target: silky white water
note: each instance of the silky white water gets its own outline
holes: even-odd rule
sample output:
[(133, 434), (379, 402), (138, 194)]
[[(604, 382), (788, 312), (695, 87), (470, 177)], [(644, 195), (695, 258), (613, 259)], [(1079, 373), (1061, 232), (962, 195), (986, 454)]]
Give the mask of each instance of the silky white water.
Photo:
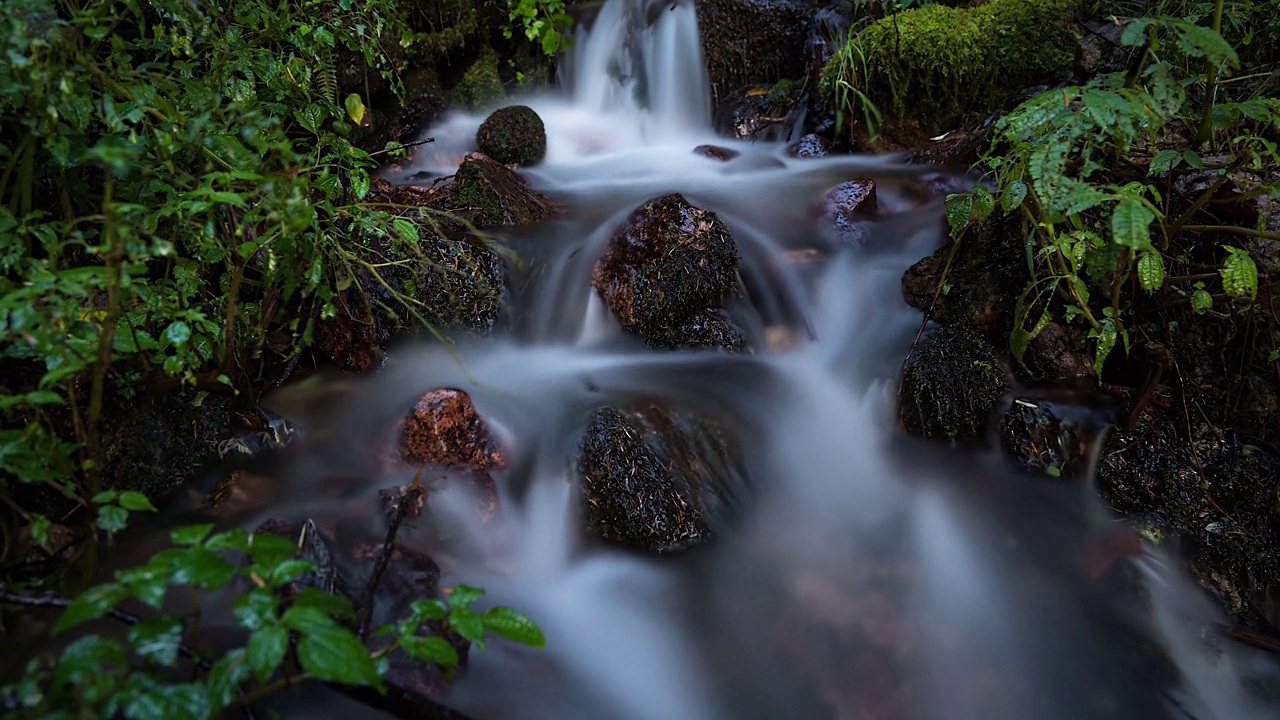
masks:
[[(271, 482), (271, 502), (236, 518), (250, 528), (268, 516), (290, 515), (363, 526), (372, 539), (384, 532), (375, 492), (410, 479), (383, 473), (369, 450), (393, 438), (396, 421), (422, 392), (439, 386), (466, 390), (505, 446), (509, 465), (498, 473), (499, 512), (482, 522), (462, 482), (433, 484), (427, 515), (401, 530), (401, 541), (429, 553), (442, 566), (445, 584), (468, 583), (535, 618), (549, 638), (545, 650), (524, 650), (496, 640), (471, 662), (444, 702), (475, 718), (663, 720), (733, 718), (1276, 718), (1248, 687), (1278, 680), (1268, 659), (1215, 638), (1208, 630), (1218, 616), (1170, 557), (1124, 558), (1102, 578), (1090, 571), (1089, 551), (1118, 526), (1088, 487), (1017, 474), (995, 454), (953, 451), (905, 438), (895, 427), (896, 373), (921, 320), (900, 298), (900, 273), (943, 241), (940, 206), (912, 201), (897, 189), (914, 171), (882, 157), (791, 158), (782, 147), (715, 138), (693, 4), (608, 1), (588, 29), (579, 30), (562, 93), (522, 99), (542, 115), (548, 131), (548, 158), (523, 174), (565, 207), (562, 219), (499, 237), (522, 256), (508, 328), (450, 351), (437, 347), (394, 347), (390, 365), (376, 378), (283, 394), (267, 404), (296, 422), (299, 440)], [(711, 545), (676, 557), (651, 558), (591, 542), (579, 531), (575, 460), (582, 435), (595, 408), (647, 401), (712, 417), (738, 440), (746, 473), (735, 488), (738, 502)], [(752, 338), (754, 353), (655, 352), (624, 336), (590, 286), (591, 267), (620, 223), (641, 203), (672, 191), (721, 216), (738, 242), (744, 293), (727, 307)], [(818, 208), (825, 191), (846, 179), (877, 177), (883, 214), (855, 246), (836, 237)], [(473, 146), (481, 115), (457, 114), (428, 131), (434, 138), (410, 172), (447, 176)], [(702, 142), (731, 147), (742, 154), (724, 163), (691, 152)], [(324, 484), (332, 477), (368, 477), (365, 483)], [(808, 251), (818, 262), (794, 262), (796, 250)]]

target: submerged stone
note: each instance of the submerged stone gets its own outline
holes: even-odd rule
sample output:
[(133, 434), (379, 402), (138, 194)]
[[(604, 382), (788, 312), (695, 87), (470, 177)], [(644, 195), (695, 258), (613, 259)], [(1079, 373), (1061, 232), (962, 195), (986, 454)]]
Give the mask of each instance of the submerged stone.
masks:
[(724, 162), (729, 161), (739, 156), (740, 153), (731, 149), (725, 148), (718, 146), (705, 144), (697, 146), (693, 149), (693, 153), (706, 157)]
[(865, 240), (866, 232), (860, 225), (860, 221), (870, 218), (877, 212), (878, 206), (875, 180), (868, 178), (861, 178), (842, 183), (830, 191), (825, 197), (823, 203), (823, 214), (829, 219), (837, 234), (845, 243), (858, 244)]
[(503, 164), (529, 165), (541, 161), (546, 155), (547, 138), (543, 122), (536, 112), (527, 106), (517, 105), (498, 109), (489, 115), (479, 128), (476, 135), (477, 144), (481, 152)]
[(596, 412), (581, 443), (579, 461), (585, 527), (598, 537), (647, 551), (663, 553), (686, 549), (707, 542), (712, 537), (712, 524), (733, 501), (736, 482), (741, 476), (736, 467), (736, 453), (716, 424), (684, 413), (672, 412), (656, 406), (626, 409), (604, 408)]
[(944, 327), (923, 338), (906, 363), (901, 382), (900, 418), (908, 432), (931, 439), (957, 443), (977, 440), (983, 436), (1001, 397), (1011, 389), (1009, 378), (994, 349), (987, 341), (973, 331), (957, 327)]
[(592, 284), (626, 329), (660, 344), (666, 343), (697, 316), (718, 306), (736, 288), (738, 255), (735, 243), (727, 228), (715, 213), (691, 205), (678, 193), (648, 201), (636, 210), (615, 234), (593, 271)]
[(481, 468), (500, 467), (505, 464), (504, 458), (493, 441), (486, 423), (476, 410), (468, 394), (458, 390), (442, 388), (429, 391), (418, 400), (411, 414), (401, 424), (400, 458), (405, 462), (416, 465), (435, 465), (442, 466), (465, 465)]

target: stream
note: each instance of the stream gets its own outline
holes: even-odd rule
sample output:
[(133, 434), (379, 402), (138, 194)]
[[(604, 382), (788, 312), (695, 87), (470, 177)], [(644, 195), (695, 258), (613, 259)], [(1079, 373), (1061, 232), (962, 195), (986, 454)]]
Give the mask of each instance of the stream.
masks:
[[(268, 517), (307, 517), (377, 539), (385, 527), (376, 492), (409, 482), (411, 474), (380, 472), (369, 448), (388, 442), (405, 407), (431, 388), (465, 389), (502, 442), (508, 464), (496, 473), (499, 512), (482, 522), (467, 484), (432, 478), (428, 516), (401, 529), (399, 541), (432, 557), (442, 567), (442, 583), (484, 587), (489, 601), (513, 606), (538, 621), (548, 639), (545, 650), (529, 650), (499, 641), (476, 653), (443, 702), (472, 717), (649, 720), (736, 718), (1199, 718), (1238, 719), (1278, 717), (1255, 688), (1280, 683), (1272, 660), (1211, 632), (1221, 615), (1163, 550), (1121, 548), (1122, 525), (1099, 501), (1091, 484), (1018, 473), (996, 453), (953, 450), (913, 440), (896, 428), (897, 375), (922, 319), (901, 300), (901, 272), (945, 240), (941, 202), (922, 203), (907, 190), (921, 172), (885, 157), (794, 158), (783, 143), (746, 143), (715, 136), (693, 2), (649, 3), (609, 0), (577, 35), (560, 93), (522, 99), (544, 118), (548, 136), (547, 160), (521, 172), (565, 208), (559, 219), (498, 236), (520, 257), (507, 327), (449, 351), (437, 345), (393, 347), (390, 364), (374, 379), (346, 379), (269, 398), (265, 405), (295, 422), (298, 438), (236, 523), (253, 528)], [(725, 480), (733, 508), (717, 522), (715, 541), (685, 553), (655, 558), (583, 539), (574, 465), (582, 435), (596, 408), (651, 402), (711, 418), (738, 442), (743, 471)], [(674, 191), (723, 219), (737, 243), (743, 292), (726, 306), (755, 352), (654, 351), (625, 335), (591, 287), (592, 267), (614, 232), (637, 206)], [(820, 204), (830, 187), (859, 176), (877, 179), (880, 211), (854, 242), (833, 232)], [(410, 172), (423, 177), (448, 176), (470, 150), (483, 115), (455, 114), (436, 126)], [(739, 153), (727, 163), (691, 152), (710, 143)], [(305, 714), (351, 717), (366, 711), (326, 705)]]

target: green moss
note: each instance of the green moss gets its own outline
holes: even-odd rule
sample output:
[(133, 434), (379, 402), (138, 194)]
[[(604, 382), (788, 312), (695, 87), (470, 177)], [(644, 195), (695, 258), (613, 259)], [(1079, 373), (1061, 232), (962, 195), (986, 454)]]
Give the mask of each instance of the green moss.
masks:
[(971, 330), (952, 326), (942, 328), (922, 341), (908, 360), (903, 373), (901, 395), (901, 418), (907, 430), (931, 439), (953, 442), (971, 441), (982, 437), (998, 401), (1011, 387), (1007, 374), (990, 344)]
[(961, 8), (933, 5), (897, 14), (872, 24), (835, 55), (823, 72), (822, 91), (829, 102), (838, 105), (852, 105), (852, 95), (840, 89), (849, 85), (865, 95), (878, 109), (899, 120), (915, 120), (926, 131), (935, 132), (949, 129), (966, 114), (996, 110), (1026, 87), (1062, 79), (1071, 69), (1077, 41), (1071, 19), (1080, 0), (992, 0), (977, 7)]
[(526, 165), (538, 162), (545, 156), (547, 140), (543, 120), (530, 108), (521, 104), (498, 109), (485, 120), (477, 131), (476, 139), (480, 151), (504, 164)]
[(505, 97), (505, 90), (499, 75), (499, 65), (497, 56), (492, 53), (486, 53), (476, 60), (453, 89), (452, 98), (455, 105), (474, 110), (495, 104)]

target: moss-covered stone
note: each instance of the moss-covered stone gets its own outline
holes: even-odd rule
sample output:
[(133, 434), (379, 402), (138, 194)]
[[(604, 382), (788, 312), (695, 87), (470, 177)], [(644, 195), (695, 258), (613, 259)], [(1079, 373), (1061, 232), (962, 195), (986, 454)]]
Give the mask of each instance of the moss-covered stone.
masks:
[(800, 0), (700, 0), (697, 4), (698, 21), (714, 100), (717, 105), (737, 89), (750, 84), (773, 84), (785, 78), (796, 78), (805, 76), (805, 46), (814, 9)]
[(1077, 40), (1072, 18), (1080, 0), (993, 0), (967, 9), (931, 5), (897, 14), (870, 25), (833, 57), (824, 71), (822, 89), (829, 103), (841, 103), (838, 79), (851, 83), (880, 109), (899, 121), (913, 120), (929, 133), (951, 129), (965, 114), (993, 111), (1030, 86), (1060, 80), (1072, 70)]
[(533, 190), (522, 176), (482, 153), (474, 153), (467, 156), (459, 168), (450, 187), (447, 205), (450, 211), (472, 223), (475, 227), (486, 228), (528, 224), (546, 219), (554, 213), (554, 205), (550, 199)]
[(715, 423), (655, 406), (626, 409), (604, 408), (595, 413), (580, 447), (579, 469), (581, 473), (584, 520), (588, 530), (601, 538), (652, 552), (669, 552), (688, 548), (710, 540), (714, 523), (731, 504), (740, 473), (733, 448)]
[(683, 327), (705, 311), (716, 307), (736, 288), (738, 255), (735, 243), (727, 228), (715, 213), (690, 205), (680, 194), (672, 194), (648, 201), (634, 212), (614, 236), (593, 271), (592, 284), (625, 328), (659, 344), (665, 344), (681, 333)]
[(461, 79), (454, 87), (451, 94), (454, 104), (467, 109), (476, 110), (496, 104), (505, 97), (505, 89), (499, 74), (499, 62), (496, 54), (488, 53), (482, 55), (470, 66)]
[(987, 341), (973, 331), (958, 327), (943, 327), (922, 340), (906, 363), (901, 383), (901, 419), (907, 431), (932, 439), (955, 443), (974, 440), (982, 437), (1001, 397), (1011, 389), (1009, 378), (994, 349)]
[(106, 486), (119, 490), (138, 491), (152, 498), (160, 498), (191, 480), (205, 467), (219, 460), (217, 445), (231, 434), (231, 398), (223, 395), (205, 395), (198, 399), (193, 395), (175, 393), (159, 399), (141, 395), (131, 409), (112, 421), (104, 436), (105, 458), (103, 476)]
[(544, 123), (535, 111), (522, 104), (498, 109), (489, 115), (479, 128), (476, 135), (477, 144), (481, 152), (504, 164), (529, 165), (540, 161), (545, 157), (547, 141)]

